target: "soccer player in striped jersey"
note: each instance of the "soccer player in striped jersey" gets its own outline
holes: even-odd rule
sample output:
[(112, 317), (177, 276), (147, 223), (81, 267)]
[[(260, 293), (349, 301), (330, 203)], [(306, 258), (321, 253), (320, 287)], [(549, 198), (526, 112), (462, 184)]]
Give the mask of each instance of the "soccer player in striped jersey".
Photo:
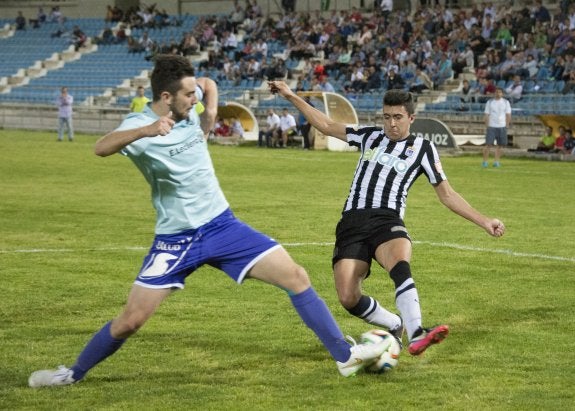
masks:
[[(400, 342), (405, 328), (409, 342), (408, 351), (413, 355), (420, 355), (431, 345), (440, 342), (450, 333), (447, 325), (423, 328), (419, 297), (411, 272), (410, 263), (412, 248), (410, 237), (403, 221), (408, 191), (418, 177), (423, 173), (433, 186), (441, 203), (455, 213), (476, 224), (494, 237), (503, 236), (506, 226), (498, 219), (485, 216), (475, 209), (451, 187), (442, 168), (438, 152), (433, 143), (410, 133), (410, 126), (414, 120), (415, 104), (411, 93), (401, 90), (390, 90), (385, 93), (383, 101), (383, 128), (374, 126), (362, 127), (350, 126), (336, 122), (320, 111), (312, 107), (290, 89), (286, 83), (279, 81), (269, 81), (269, 88), (272, 93), (278, 93), (292, 103), (314, 127), (325, 135), (335, 137), (359, 149), (360, 155), (351, 186), (337, 229), (333, 261), (335, 284), (340, 302), (347, 311), (369, 323), (388, 328)], [(395, 285), (395, 302), (400, 315), (386, 310), (372, 297), (362, 293), (362, 283), (369, 275), (372, 260), (376, 260), (389, 274)]]

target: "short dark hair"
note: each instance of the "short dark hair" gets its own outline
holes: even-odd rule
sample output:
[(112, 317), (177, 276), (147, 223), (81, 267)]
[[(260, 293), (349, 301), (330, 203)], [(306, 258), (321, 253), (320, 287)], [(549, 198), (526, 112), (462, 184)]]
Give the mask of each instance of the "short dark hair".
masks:
[(155, 65), (151, 75), (151, 85), (153, 98), (154, 102), (159, 100), (162, 92), (166, 91), (174, 95), (181, 89), (181, 80), (186, 77), (191, 77), (195, 76), (195, 72), (194, 68), (188, 59), (182, 56), (176, 55), (171, 55), (159, 54), (154, 59)]
[(415, 112), (415, 101), (413, 95), (409, 92), (404, 90), (398, 89), (392, 89), (385, 92), (383, 100), (383, 106), (403, 106), (409, 115), (413, 115)]

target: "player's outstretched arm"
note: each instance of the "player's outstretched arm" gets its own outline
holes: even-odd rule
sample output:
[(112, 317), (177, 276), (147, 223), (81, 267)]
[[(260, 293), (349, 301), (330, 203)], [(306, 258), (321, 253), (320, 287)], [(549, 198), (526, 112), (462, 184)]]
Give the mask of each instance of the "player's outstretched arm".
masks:
[(174, 124), (171, 111), (168, 115), (160, 117), (157, 121), (149, 125), (143, 127), (127, 130), (117, 131), (113, 131), (100, 138), (96, 143), (94, 149), (95, 154), (99, 156), (104, 157), (114, 154), (118, 152), (131, 143), (141, 138), (148, 137), (165, 136), (170, 132)]
[(201, 77), (196, 79), (198, 84), (202, 89), (204, 93), (203, 101), (205, 108), (204, 112), (200, 115), (201, 127), (206, 137), (214, 127), (217, 115), (218, 103), (218, 91), (216, 82), (209, 78), (205, 77)]
[(268, 85), (271, 93), (275, 94), (278, 93), (296, 107), (304, 116), (310, 124), (325, 135), (335, 137), (344, 141), (347, 141), (346, 134), (346, 125), (341, 123), (336, 122), (320, 111), (310, 105), (304, 100), (292, 91), (286, 83), (282, 81), (268, 81)]
[(498, 219), (485, 216), (476, 210), (458, 193), (451, 187), (448, 181), (443, 181), (434, 187), (436, 192), (436, 193), (442, 204), (455, 213), (483, 228), (486, 232), (495, 237), (501, 237), (505, 232), (505, 227), (502, 221)]

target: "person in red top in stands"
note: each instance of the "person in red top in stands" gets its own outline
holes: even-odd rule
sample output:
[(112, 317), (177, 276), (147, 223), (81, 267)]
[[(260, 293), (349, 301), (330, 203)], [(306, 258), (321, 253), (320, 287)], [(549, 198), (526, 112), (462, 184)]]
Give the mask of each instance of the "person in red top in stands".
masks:
[(564, 153), (565, 149), (564, 145), (566, 138), (566, 128), (563, 126), (559, 126), (558, 131), (559, 129), (559, 135), (556, 139), (555, 142), (555, 147), (554, 152), (559, 153)]

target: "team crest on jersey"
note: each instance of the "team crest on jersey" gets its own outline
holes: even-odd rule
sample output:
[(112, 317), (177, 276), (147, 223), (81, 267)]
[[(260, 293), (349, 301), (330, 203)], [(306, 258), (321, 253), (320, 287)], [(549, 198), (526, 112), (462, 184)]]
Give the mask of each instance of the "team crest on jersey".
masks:
[(408, 157), (412, 157), (415, 152), (414, 151), (412, 146), (408, 147), (407, 148), (405, 154)]

